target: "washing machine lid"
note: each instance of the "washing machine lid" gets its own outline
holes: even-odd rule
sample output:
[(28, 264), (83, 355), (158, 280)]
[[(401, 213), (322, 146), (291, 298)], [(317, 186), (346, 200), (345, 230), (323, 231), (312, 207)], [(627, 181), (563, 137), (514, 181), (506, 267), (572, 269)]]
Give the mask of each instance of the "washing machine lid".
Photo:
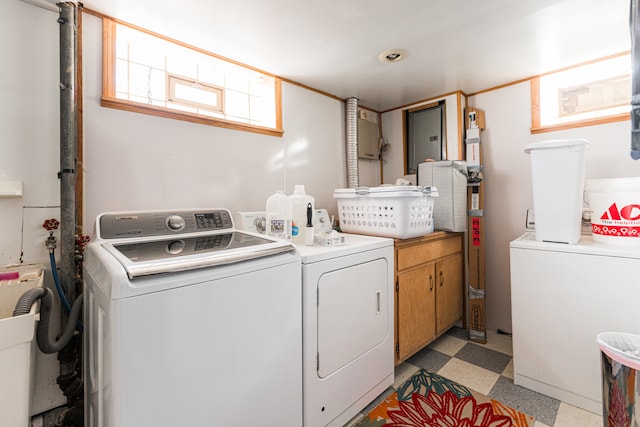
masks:
[(227, 233), (217, 233), (179, 238), (145, 241), (130, 243), (103, 243), (103, 247), (115, 257), (122, 265), (131, 279), (142, 276), (181, 271), (227, 264), (253, 259), (295, 250), (294, 246), (288, 242), (269, 239), (237, 231)]
[(537, 241), (534, 232), (527, 232), (516, 239), (510, 242), (510, 248), (515, 249), (526, 249), (543, 251), (591, 255), (606, 256), (620, 258), (627, 258), (640, 259), (640, 252), (637, 248), (630, 246), (626, 246), (606, 245), (595, 241), (592, 235), (581, 235), (578, 244), (571, 244), (551, 242)]
[(233, 221), (228, 210), (222, 209), (200, 210), (119, 212), (100, 215), (97, 220), (97, 233), (100, 245), (120, 262), (130, 279), (143, 276), (182, 271), (234, 263), (296, 250), (290, 242), (254, 233), (236, 230), (233, 226)]

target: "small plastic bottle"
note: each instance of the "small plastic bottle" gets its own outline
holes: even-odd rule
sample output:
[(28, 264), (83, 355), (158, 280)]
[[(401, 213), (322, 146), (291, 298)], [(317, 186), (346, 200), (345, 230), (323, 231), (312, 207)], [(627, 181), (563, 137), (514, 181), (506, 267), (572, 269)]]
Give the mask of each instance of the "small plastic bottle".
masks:
[[(292, 241), (295, 243), (306, 244), (308, 238), (306, 237), (309, 233), (313, 234), (313, 217), (315, 214), (315, 202), (314, 197), (306, 194), (304, 185), (295, 185), (294, 192), (290, 197), (292, 204)], [(308, 223), (307, 215), (308, 215), (309, 204), (311, 204), (311, 208), (312, 222), (310, 227), (307, 227)]]
[(282, 190), (277, 190), (275, 194), (271, 195), (267, 200), (266, 205), (266, 234), (272, 236), (286, 240), (291, 242), (292, 218), (292, 206), (290, 198), (285, 195)]

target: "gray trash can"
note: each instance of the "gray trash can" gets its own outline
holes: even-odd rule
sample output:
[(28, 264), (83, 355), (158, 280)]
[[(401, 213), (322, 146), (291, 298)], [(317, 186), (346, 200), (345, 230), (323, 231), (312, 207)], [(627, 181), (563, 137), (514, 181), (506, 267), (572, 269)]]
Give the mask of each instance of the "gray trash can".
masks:
[(605, 427), (621, 426), (636, 427), (640, 426), (640, 377), (638, 373), (640, 369), (640, 335), (612, 332), (608, 332), (597, 335), (597, 342), (601, 350), (603, 403), (603, 423)]

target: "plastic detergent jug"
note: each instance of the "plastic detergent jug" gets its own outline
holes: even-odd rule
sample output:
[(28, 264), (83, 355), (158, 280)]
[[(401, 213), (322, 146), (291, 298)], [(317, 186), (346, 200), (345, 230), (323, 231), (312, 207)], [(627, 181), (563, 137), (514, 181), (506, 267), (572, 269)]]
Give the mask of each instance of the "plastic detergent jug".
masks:
[(266, 205), (266, 234), (290, 241), (292, 236), (292, 206), (291, 199), (284, 194), (282, 190), (277, 190), (275, 194), (271, 195), (267, 200)]
[[(304, 185), (295, 185), (294, 192), (290, 197), (292, 205), (292, 242), (304, 244), (308, 239), (307, 234), (313, 235), (314, 231), (313, 226), (314, 220), (313, 216), (315, 211), (315, 200), (313, 196), (306, 194)], [(308, 217), (309, 209), (311, 213), (311, 222)], [(309, 204), (312, 206), (309, 208)]]

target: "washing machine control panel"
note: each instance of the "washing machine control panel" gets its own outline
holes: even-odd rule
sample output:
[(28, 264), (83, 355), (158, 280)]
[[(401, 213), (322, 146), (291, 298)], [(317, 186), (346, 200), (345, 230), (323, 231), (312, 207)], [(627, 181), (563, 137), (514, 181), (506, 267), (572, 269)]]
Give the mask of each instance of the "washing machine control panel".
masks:
[(220, 231), (234, 228), (232, 217), (229, 211), (225, 209), (213, 209), (207, 210), (200, 210), (182, 211), (124, 212), (108, 213), (99, 215), (96, 226), (96, 231), (99, 238), (105, 239), (128, 238), (182, 234), (209, 231)]

